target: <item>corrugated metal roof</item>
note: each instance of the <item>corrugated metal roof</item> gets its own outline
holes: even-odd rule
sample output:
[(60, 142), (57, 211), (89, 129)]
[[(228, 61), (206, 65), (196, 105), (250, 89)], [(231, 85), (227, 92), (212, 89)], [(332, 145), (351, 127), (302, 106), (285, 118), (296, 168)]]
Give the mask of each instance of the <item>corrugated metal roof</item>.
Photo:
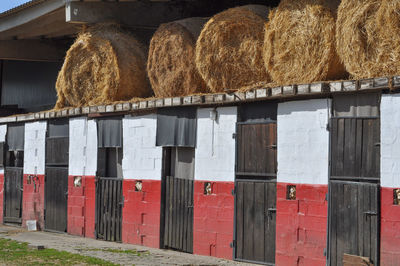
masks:
[(50, 0), (32, 0), (23, 4), (8, 10), (2, 13), (0, 13), (0, 18), (13, 14), (30, 7)]

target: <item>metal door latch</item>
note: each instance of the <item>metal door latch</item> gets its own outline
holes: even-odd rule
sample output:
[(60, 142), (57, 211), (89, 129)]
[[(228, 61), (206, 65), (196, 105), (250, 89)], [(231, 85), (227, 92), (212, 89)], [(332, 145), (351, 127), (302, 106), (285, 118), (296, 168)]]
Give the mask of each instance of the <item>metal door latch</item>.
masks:
[(268, 216), (272, 218), (272, 213), (276, 213), (276, 208), (268, 208), (267, 213)]
[(371, 215), (372, 217), (372, 215), (376, 216), (377, 214), (377, 212), (373, 211), (367, 211), (363, 213), (366, 215)]

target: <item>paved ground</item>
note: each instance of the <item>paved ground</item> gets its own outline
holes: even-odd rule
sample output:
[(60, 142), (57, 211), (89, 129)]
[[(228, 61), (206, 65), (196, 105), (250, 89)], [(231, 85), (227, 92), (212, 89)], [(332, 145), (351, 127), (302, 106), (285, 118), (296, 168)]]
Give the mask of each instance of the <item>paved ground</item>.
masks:
[[(53, 248), (59, 250), (98, 258), (122, 265), (251, 265), (242, 263), (205, 256), (201, 256), (167, 250), (156, 249), (133, 245), (102, 241), (63, 234), (44, 232), (29, 232), (23, 229), (15, 227), (0, 225), (0, 237), (14, 240), (22, 242), (27, 242), (34, 245), (42, 245), (48, 248)], [(122, 252), (127, 250), (129, 252)]]

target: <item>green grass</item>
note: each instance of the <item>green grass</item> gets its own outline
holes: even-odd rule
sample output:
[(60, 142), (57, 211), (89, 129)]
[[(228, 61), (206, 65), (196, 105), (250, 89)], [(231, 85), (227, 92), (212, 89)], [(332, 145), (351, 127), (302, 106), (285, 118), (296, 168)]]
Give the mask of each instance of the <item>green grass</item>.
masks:
[(54, 249), (48, 249), (40, 250), (32, 249), (28, 248), (28, 244), (6, 239), (0, 239), (0, 264), (15, 265), (78, 265), (117, 265), (100, 259), (84, 256), (63, 251), (58, 251)]

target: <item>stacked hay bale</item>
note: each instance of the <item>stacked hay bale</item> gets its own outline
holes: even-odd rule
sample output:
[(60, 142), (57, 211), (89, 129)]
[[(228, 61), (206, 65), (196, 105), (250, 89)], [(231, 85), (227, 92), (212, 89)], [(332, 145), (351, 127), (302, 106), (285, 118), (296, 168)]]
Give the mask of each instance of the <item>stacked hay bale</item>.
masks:
[(257, 5), (251, 5), (229, 9), (216, 15), (209, 20), (205, 25), (197, 41), (196, 48), (196, 65), (199, 72), (212, 92), (220, 92), (226, 90), (232, 90), (241, 88), (258, 82), (269, 81), (269, 77), (263, 65), (262, 52), (262, 48), (264, 36), (264, 27), (269, 11), (268, 7)]
[(146, 97), (151, 95), (151, 90), (146, 73), (146, 51), (139, 42), (129, 34), (122, 31), (118, 26), (110, 24), (105, 25), (103, 24), (85, 29), (81, 32), (74, 43), (68, 51), (63, 65), (58, 77), (56, 84), (58, 99), (55, 108), (61, 108), (69, 106), (80, 106), (87, 105), (104, 104), (120, 100), (128, 100), (134, 97)]
[(399, 44), (400, 40), (400, 1), (394, 0), (343, 0), (338, 9), (338, 16), (336, 25), (337, 33), (336, 42), (337, 40), (338, 53), (346, 68), (353, 77), (358, 79), (379, 76), (388, 76), (400, 74), (400, 48)]
[(343, 65), (341, 64), (335, 48), (335, 11), (331, 1), (315, 0), (282, 0), (278, 7), (270, 13), (268, 24), (266, 26), (263, 52), (265, 65), (273, 81), (279, 84), (309, 83), (324, 80), (333, 80), (345, 77), (346, 73)]
[(190, 18), (163, 24), (157, 29), (151, 40), (147, 64), (147, 72), (154, 92), (156, 97), (172, 97), (183, 96), (196, 93), (204, 93), (208, 92), (207, 86), (197, 71), (195, 63), (195, 44), (201, 30), (207, 19), (203, 18)]

